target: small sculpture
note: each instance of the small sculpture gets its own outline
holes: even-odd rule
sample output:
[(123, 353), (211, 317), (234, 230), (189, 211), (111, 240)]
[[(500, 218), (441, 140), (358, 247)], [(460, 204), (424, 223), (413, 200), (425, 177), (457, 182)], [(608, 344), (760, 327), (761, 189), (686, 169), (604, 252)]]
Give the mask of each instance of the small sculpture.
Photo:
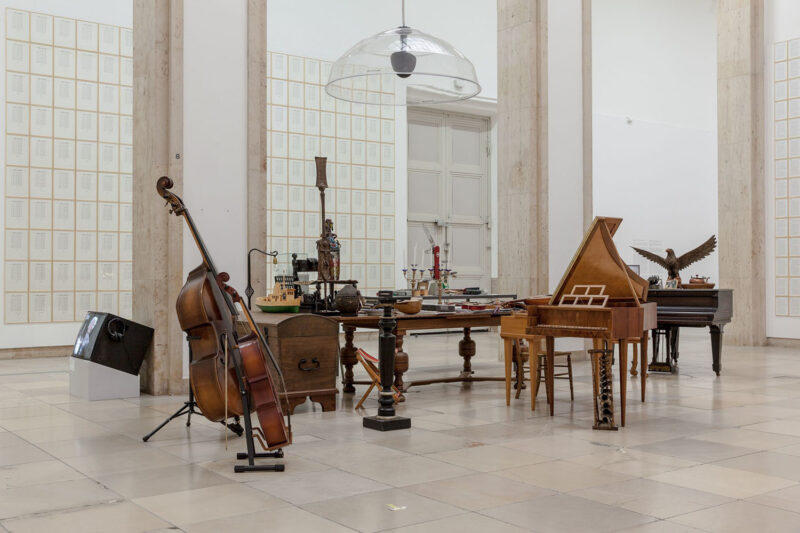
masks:
[(696, 248), (678, 257), (670, 247), (666, 249), (666, 257), (663, 258), (651, 252), (636, 247), (632, 247), (635, 251), (647, 259), (656, 263), (666, 269), (668, 273), (668, 280), (680, 279), (680, 271), (690, 265), (706, 257), (712, 253), (716, 246), (716, 237), (712, 235), (708, 240)]

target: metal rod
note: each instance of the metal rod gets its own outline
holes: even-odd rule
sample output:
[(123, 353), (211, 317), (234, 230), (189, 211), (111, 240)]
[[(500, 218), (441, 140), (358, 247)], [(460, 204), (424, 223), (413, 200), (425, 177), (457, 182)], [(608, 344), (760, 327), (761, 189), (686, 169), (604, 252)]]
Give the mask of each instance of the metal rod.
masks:
[(405, 0), (401, 0), (402, 8), (402, 26), (404, 27), (406, 26), (405, 19)]

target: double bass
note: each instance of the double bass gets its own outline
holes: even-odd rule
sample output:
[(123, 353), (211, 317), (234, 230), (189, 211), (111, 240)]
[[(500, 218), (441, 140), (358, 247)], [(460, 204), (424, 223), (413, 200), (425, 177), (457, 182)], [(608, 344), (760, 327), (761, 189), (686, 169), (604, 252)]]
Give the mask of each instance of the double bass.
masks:
[[(166, 175), (157, 180), (157, 193), (168, 202), (172, 214), (183, 217), (204, 261), (189, 273), (176, 302), (176, 310), (181, 328), (186, 333), (192, 355), (190, 366), (190, 384), (198, 405), (204, 416), (214, 422), (224, 422), (229, 416), (251, 416), (245, 412), (236, 367), (241, 369), (250, 412), (256, 411), (260, 427), (255, 433), (265, 450), (274, 450), (291, 444), (291, 426), (285, 423), (281, 403), (267, 362), (268, 357), (280, 375), (280, 369), (247, 307), (234, 289), (225, 283), (230, 279), (227, 273), (217, 271), (189, 212), (180, 197), (170, 191), (174, 182)], [(244, 310), (249, 332), (240, 336), (236, 328), (239, 316), (236, 303)]]

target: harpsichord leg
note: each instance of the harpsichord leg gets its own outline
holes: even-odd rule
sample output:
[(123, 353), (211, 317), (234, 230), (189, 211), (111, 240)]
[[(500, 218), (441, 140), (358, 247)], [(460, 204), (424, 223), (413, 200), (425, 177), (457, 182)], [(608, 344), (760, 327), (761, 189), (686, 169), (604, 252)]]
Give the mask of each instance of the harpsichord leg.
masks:
[(723, 334), (723, 326), (711, 325), (710, 328), (710, 332), (712, 348), (712, 355), (713, 359), (712, 368), (718, 377), (721, 371), (721, 354)]
[(640, 370), (641, 401), (645, 403), (646, 391), (647, 366), (645, 363), (647, 360), (647, 355), (649, 336), (649, 331), (644, 331), (640, 343), (641, 347), (640, 354), (640, 359), (642, 363)]

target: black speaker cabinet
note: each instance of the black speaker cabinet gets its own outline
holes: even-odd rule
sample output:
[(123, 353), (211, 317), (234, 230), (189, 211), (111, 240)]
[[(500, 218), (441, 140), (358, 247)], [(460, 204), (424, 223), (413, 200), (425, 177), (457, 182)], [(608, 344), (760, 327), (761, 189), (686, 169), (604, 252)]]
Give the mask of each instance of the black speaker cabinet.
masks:
[(99, 364), (137, 376), (148, 348), (152, 340), (154, 329), (108, 313), (89, 311), (78, 333), (72, 356)]

